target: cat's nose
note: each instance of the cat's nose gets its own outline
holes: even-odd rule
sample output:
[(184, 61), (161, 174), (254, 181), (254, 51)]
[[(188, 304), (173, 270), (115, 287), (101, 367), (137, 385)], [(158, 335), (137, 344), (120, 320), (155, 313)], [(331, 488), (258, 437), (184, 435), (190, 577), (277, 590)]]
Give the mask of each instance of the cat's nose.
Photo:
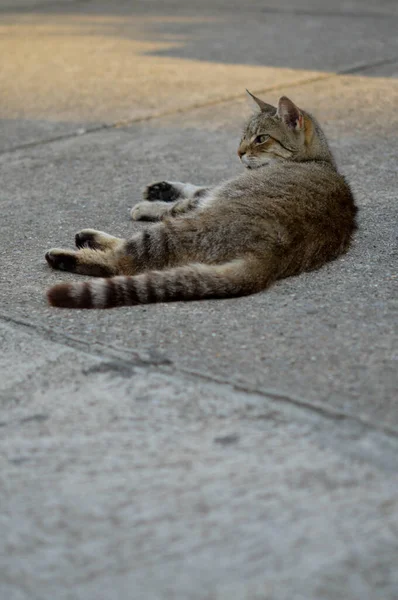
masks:
[(237, 153), (238, 153), (239, 158), (243, 158), (241, 157), (244, 156), (246, 153), (246, 151), (240, 148), (239, 148)]

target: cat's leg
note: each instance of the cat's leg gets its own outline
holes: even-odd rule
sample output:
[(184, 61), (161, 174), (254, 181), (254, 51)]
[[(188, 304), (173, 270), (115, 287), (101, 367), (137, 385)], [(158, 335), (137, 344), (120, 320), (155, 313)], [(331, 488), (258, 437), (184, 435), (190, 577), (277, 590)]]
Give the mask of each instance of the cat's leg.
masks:
[(65, 249), (53, 248), (46, 253), (45, 257), (49, 265), (54, 269), (61, 270), (94, 276), (109, 276), (116, 275), (119, 271), (116, 260), (115, 250), (124, 244), (124, 240), (110, 235), (104, 232), (91, 229), (86, 229), (77, 233), (75, 237), (75, 243), (78, 251)]
[(50, 249), (45, 255), (46, 261), (53, 269), (97, 277), (110, 277), (119, 274), (119, 269), (113, 252), (97, 250), (85, 247), (78, 250), (72, 250), (56, 248)]
[(174, 202), (181, 199), (188, 199), (199, 198), (205, 195), (211, 188), (204, 186), (196, 186), (189, 183), (176, 182), (160, 181), (162, 182), (157, 182), (146, 187), (143, 193), (144, 200), (151, 201)]
[(145, 201), (138, 204), (131, 209), (131, 218), (136, 221), (140, 220), (147, 221), (155, 221), (163, 219), (167, 217), (176, 217), (193, 210), (197, 207), (199, 199), (195, 198), (190, 199), (182, 199), (172, 203), (160, 201)]
[[(218, 263), (234, 259), (242, 251), (247, 249), (245, 244), (240, 250), (230, 237), (220, 246), (220, 236), (226, 236), (225, 227), (221, 224), (210, 220), (204, 221), (194, 215), (179, 219), (166, 219), (150, 226), (137, 233), (129, 240), (122, 240), (94, 230), (84, 230), (77, 235), (77, 245), (92, 244), (94, 248), (84, 247), (76, 250), (52, 249), (46, 255), (47, 262), (53, 268), (81, 274), (96, 276), (133, 275), (149, 270), (161, 270), (194, 262), (205, 263)], [(107, 249), (95, 249), (102, 248), (107, 244)]]
[(199, 199), (207, 194), (211, 188), (196, 186), (188, 183), (163, 181), (147, 186), (143, 192), (144, 201), (133, 207), (130, 214), (132, 219), (138, 221), (138, 220), (155, 221), (167, 217), (173, 217), (181, 215), (196, 208)]
[(159, 269), (178, 263), (178, 257), (184, 255), (180, 252), (176, 253), (173, 232), (162, 223), (150, 227), (127, 240), (113, 237), (108, 234), (89, 229), (83, 230), (76, 235), (77, 250), (54, 248), (48, 251), (45, 256), (49, 266), (55, 269), (86, 275), (108, 277), (116, 275), (132, 275), (147, 269)]

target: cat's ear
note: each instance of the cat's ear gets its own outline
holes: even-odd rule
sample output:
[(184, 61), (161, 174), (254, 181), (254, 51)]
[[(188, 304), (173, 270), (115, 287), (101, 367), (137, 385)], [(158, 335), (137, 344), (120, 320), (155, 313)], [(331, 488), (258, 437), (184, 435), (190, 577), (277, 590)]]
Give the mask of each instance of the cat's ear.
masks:
[(252, 94), (249, 90), (246, 89), (246, 91), (249, 96), (256, 104), (259, 108), (260, 108), (261, 112), (275, 113), (276, 112), (276, 108), (275, 107), (271, 105), (266, 103)]
[(277, 114), (286, 125), (290, 128), (297, 131), (301, 130), (304, 124), (304, 119), (302, 114), (298, 107), (287, 97), (284, 96), (279, 99), (278, 105)]

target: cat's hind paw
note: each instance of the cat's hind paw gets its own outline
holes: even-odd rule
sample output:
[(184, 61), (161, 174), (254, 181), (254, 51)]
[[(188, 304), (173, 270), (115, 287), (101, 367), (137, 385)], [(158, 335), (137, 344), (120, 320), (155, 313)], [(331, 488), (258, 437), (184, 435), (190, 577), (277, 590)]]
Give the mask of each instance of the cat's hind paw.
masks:
[(45, 255), (45, 259), (50, 267), (56, 270), (61, 270), (71, 272), (75, 272), (76, 268), (77, 261), (76, 256), (74, 251), (53, 248), (48, 251)]
[(75, 236), (75, 243), (76, 247), (80, 249), (85, 247), (95, 249), (99, 249), (99, 244), (97, 240), (97, 230), (86, 229), (78, 232)]
[(119, 238), (110, 235), (102, 231), (98, 231), (93, 229), (84, 229), (77, 233), (75, 237), (75, 243), (76, 247), (80, 249), (84, 248), (88, 248), (96, 250), (110, 250), (116, 247), (122, 240)]
[(46, 261), (52, 269), (66, 271), (72, 273), (76, 273), (84, 275), (104, 277), (110, 277), (119, 274), (118, 265), (112, 252), (105, 252), (85, 247), (78, 250), (73, 250), (54, 248), (48, 251), (45, 255)]

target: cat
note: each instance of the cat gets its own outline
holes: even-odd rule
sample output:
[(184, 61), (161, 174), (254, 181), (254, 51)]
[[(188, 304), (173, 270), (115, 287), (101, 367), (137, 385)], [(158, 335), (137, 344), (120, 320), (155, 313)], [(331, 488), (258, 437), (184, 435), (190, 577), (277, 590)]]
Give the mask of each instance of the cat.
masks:
[(147, 187), (144, 194), (145, 201), (134, 207), (131, 214), (133, 220), (159, 220), (126, 240), (92, 229), (80, 230), (75, 239), (77, 250), (52, 249), (46, 253), (46, 259), (51, 268), (104, 278), (82, 282), (60, 283), (47, 291), (48, 301), (52, 306), (74, 308), (104, 308), (167, 301), (233, 297), (260, 292), (279, 279), (318, 268), (347, 251), (356, 227), (356, 206), (350, 187), (338, 171), (324, 134), (315, 118), (284, 96), (279, 99), (277, 107), (268, 104), (248, 92), (257, 105), (257, 110), (247, 122), (238, 150), (239, 157), (246, 169), (244, 173), (213, 188), (175, 182), (159, 182)]

